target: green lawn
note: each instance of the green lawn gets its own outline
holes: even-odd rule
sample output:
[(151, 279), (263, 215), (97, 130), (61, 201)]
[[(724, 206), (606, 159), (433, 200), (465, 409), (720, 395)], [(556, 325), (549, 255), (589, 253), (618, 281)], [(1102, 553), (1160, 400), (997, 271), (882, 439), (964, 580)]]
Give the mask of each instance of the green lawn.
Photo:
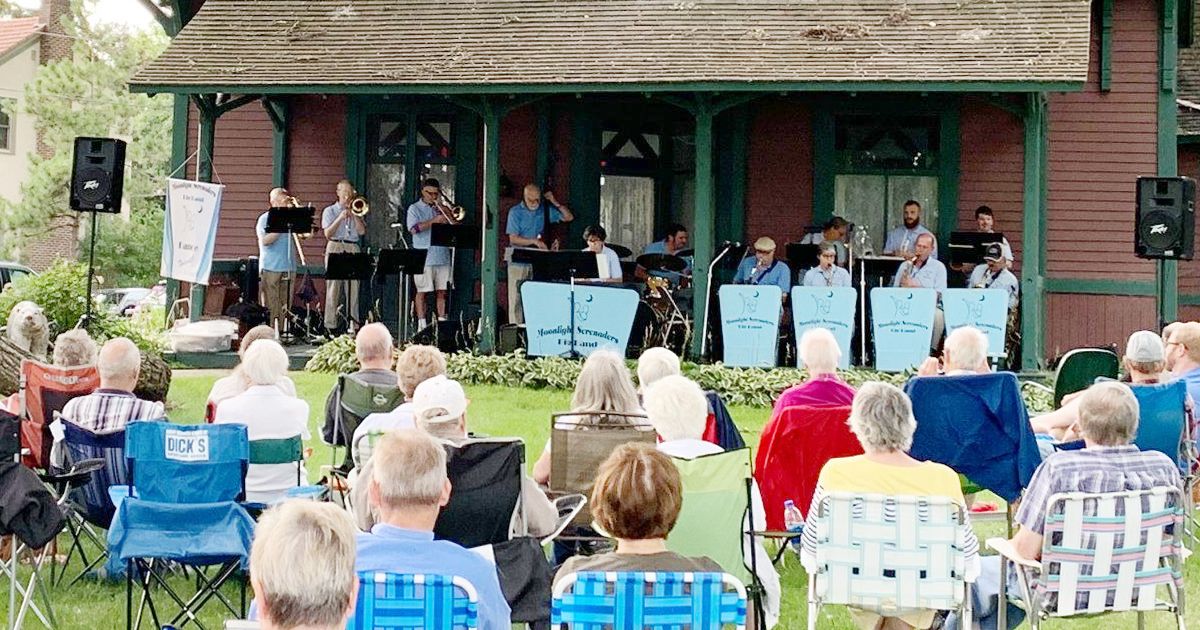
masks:
[[(471, 431), (499, 436), (519, 436), (525, 439), (528, 453), (535, 458), (548, 436), (549, 413), (567, 409), (571, 393), (565, 391), (516, 389), (496, 386), (470, 386), (466, 391), (472, 402), (467, 416)], [(124, 626), (124, 585), (84, 581), (74, 586), (57, 588), (51, 591), (58, 627), (66, 629), (115, 628)], [(212, 383), (221, 373), (216, 371), (176, 371), (169, 397), (168, 415), (175, 422), (197, 422), (202, 418), (204, 401)], [(291, 374), (299, 393), (310, 405), (310, 424), (314, 436), (309, 474), (316, 479), (320, 466), (331, 461), (329, 449), (319, 442), (319, 433), (324, 399), (335, 379), (331, 375), (297, 372)], [(790, 630), (805, 628), (806, 604), (805, 575), (794, 557), (787, 557), (781, 569), (784, 593), (783, 616), (779, 627)], [(749, 444), (756, 444), (759, 434), (769, 415), (769, 408), (733, 407), (730, 412)], [(1136, 626), (1135, 616), (1105, 616), (1102, 621), (1049, 622), (1044, 626), (1050, 630), (1066, 628), (1081, 630), (1103, 623), (1106, 627), (1131, 628)], [(848, 614), (837, 606), (824, 609), (818, 628), (852, 629)], [(1193, 558), (1186, 566), (1187, 597), (1193, 602), (1200, 602), (1200, 561)], [(1147, 628), (1174, 628), (1173, 619), (1163, 612), (1148, 616)], [(219, 608), (209, 604), (200, 620), (209, 628), (220, 627)], [(976, 527), (981, 539), (1001, 533), (1002, 526), (991, 523)], [(1200, 617), (1194, 604), (1187, 616), (1190, 625), (1200, 624)], [(7, 596), (0, 598), (0, 619), (6, 615)], [(27, 621), (26, 628), (38, 627), (37, 621)], [(183, 585), (185, 580), (174, 578), (174, 584)]]

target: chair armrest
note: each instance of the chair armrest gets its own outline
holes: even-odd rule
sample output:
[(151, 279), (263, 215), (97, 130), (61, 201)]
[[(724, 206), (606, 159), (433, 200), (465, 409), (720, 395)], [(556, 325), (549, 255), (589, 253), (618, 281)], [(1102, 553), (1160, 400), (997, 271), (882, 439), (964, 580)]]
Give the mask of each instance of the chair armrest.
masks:
[(587, 503), (587, 496), (580, 494), (569, 494), (558, 496), (552, 500), (558, 514), (558, 519), (554, 531), (540, 539), (540, 543), (544, 545), (552, 541), (560, 535)]
[(1043, 391), (1044, 392), (1052, 394), (1054, 393), (1054, 389), (1041, 383), (1033, 381), (1023, 380), (1025, 381), (1020, 381), (1020, 386), (1030, 386)]
[(1010, 540), (999, 537), (994, 538), (989, 538), (986, 542), (987, 546), (996, 551), (1005, 558), (1017, 564), (1040, 571), (1042, 567), (1038, 561), (1025, 558), (1018, 553)]

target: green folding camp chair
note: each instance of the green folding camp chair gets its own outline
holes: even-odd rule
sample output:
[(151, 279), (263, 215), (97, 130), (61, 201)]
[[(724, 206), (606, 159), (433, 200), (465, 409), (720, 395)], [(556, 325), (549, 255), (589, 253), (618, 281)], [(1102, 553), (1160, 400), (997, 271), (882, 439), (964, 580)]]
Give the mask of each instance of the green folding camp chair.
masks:
[(371, 385), (351, 375), (340, 375), (335, 395), (337, 414), (335, 426), (335, 437), (333, 441), (334, 462), (336, 466), (336, 453), (338, 444), (348, 446), (341, 468), (346, 471), (354, 467), (352, 440), (353, 434), (364, 418), (373, 413), (386, 413), (392, 411), (404, 402), (404, 392), (396, 386)]
[(1081, 348), (1069, 351), (1061, 358), (1055, 375), (1054, 386), (1054, 407), (1058, 408), (1066, 395), (1083, 390), (1091, 386), (1098, 377), (1118, 378), (1120, 364), (1119, 357), (1112, 351), (1094, 348)]

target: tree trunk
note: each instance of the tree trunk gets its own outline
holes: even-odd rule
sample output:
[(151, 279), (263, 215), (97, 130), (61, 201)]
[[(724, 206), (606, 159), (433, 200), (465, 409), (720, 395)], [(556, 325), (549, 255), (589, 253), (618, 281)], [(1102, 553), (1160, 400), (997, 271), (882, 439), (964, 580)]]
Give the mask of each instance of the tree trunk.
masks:
[[(134, 393), (141, 398), (153, 401), (165, 401), (171, 378), (171, 369), (159, 355), (142, 352), (140, 377)], [(6, 396), (19, 390), (20, 366), (22, 359), (34, 359), (33, 355), (14, 345), (6, 335), (0, 334), (0, 395)]]

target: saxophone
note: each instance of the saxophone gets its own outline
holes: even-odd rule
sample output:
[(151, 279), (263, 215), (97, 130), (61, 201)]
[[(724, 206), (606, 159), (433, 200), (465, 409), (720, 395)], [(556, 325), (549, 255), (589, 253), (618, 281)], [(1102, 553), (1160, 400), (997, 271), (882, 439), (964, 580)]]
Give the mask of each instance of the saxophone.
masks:
[(909, 279), (915, 265), (916, 256), (915, 255), (911, 258), (907, 258), (903, 264), (901, 275), (897, 286), (903, 287), (905, 282)]

